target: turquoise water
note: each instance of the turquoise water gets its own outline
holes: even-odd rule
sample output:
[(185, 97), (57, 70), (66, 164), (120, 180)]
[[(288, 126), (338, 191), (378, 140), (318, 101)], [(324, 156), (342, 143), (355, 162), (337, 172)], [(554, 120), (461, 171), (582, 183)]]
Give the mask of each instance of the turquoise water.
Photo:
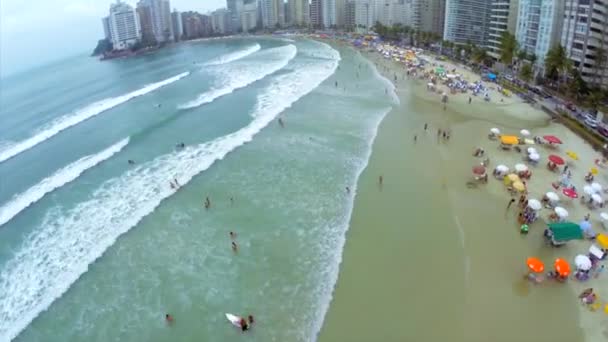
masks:
[[(319, 42), (253, 38), (184, 43), (143, 57), (102, 62), (83, 56), (2, 79), (0, 126), (0, 225), (0, 287), (0, 340), (37, 341), (108, 341), (231, 340), (242, 334), (224, 319), (225, 312), (255, 315), (257, 322), (249, 337), (258, 341), (313, 341), (321, 325), (336, 277), (358, 176), (366, 164), (378, 124), (393, 103), (385, 83), (362, 57), (347, 49), (339, 51)], [(235, 255), (230, 248), (229, 231), (236, 231), (239, 250)], [(176, 322), (169, 328), (163, 318), (168, 311)], [(175, 177), (182, 187), (175, 191), (169, 184)], [(208, 195), (212, 207), (207, 211), (202, 204)], [(187, 147), (175, 149), (180, 141)]]

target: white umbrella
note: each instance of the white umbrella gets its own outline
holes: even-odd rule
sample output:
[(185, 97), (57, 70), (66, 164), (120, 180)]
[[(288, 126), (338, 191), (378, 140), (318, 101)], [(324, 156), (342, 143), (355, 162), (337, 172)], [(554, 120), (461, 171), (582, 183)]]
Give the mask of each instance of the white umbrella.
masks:
[(608, 221), (608, 213), (603, 212), (601, 213), (600, 214), (600, 218), (605, 221)]
[(495, 170), (501, 173), (507, 173), (509, 172), (509, 168), (505, 165), (501, 164), (501, 165), (496, 166)]
[(491, 127), (490, 132), (497, 135), (500, 134), (500, 130), (497, 128), (492, 128)]
[(589, 185), (585, 185), (583, 188), (584, 193), (588, 195), (591, 195), (595, 193), (594, 189), (590, 186)]
[(530, 160), (533, 161), (538, 161), (540, 158), (541, 157), (537, 154), (530, 154), (529, 157)]
[(565, 209), (561, 207), (556, 207), (554, 210), (557, 215), (561, 218), (565, 218), (568, 217), (568, 211)]
[(600, 204), (604, 202), (602, 197), (600, 195), (596, 194), (592, 194), (591, 197), (594, 202), (598, 204)]
[(528, 167), (524, 164), (516, 164), (514, 167), (517, 172), (524, 172), (528, 170)]
[(542, 207), (541, 202), (535, 199), (530, 199), (528, 202), (528, 207), (536, 211), (541, 209)]
[(529, 147), (527, 150), (528, 154), (538, 154), (535, 148), (533, 147)]
[(544, 195), (549, 199), (549, 201), (555, 202), (559, 201), (559, 197), (556, 193), (552, 192), (548, 192)]
[(521, 135), (524, 136), (529, 136), (530, 134), (530, 132), (528, 130), (524, 129), (523, 128), (520, 132)]
[(601, 192), (603, 188), (602, 187), (599, 183), (595, 182), (591, 184), (592, 189), (596, 192)]
[(575, 258), (574, 262), (577, 268), (581, 270), (586, 271), (591, 269), (592, 265), (591, 261), (588, 256), (579, 254)]

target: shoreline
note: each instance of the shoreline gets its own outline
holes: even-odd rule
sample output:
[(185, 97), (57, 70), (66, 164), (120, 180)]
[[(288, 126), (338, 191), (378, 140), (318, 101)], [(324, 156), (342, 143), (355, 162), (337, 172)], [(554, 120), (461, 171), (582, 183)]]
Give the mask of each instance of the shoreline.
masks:
[[(362, 291), (360, 286), (351, 284), (362, 281), (360, 273), (363, 266), (355, 267), (352, 263), (364, 264), (371, 259), (376, 259), (372, 254), (385, 253), (379, 251), (377, 247), (371, 246), (371, 242), (380, 239), (363, 230), (370, 222), (370, 218), (361, 218), (363, 212), (375, 217), (377, 223), (390, 225), (395, 223), (378, 216), (372, 211), (381, 210), (372, 201), (383, 201), (374, 185), (377, 175), (371, 174), (378, 172), (391, 172), (387, 170), (377, 171), (383, 166), (390, 165), (397, 168), (405, 168), (402, 162), (388, 161), (381, 162), (377, 159), (386, 159), (387, 149), (394, 151), (395, 147), (387, 146), (386, 139), (394, 141), (387, 145), (405, 144), (411, 144), (411, 139), (395, 139), (394, 135), (401, 130), (401, 134), (421, 129), (412, 127), (412, 123), (420, 123), (421, 117), (411, 118), (404, 118), (403, 107), (398, 107), (389, 113), (380, 125), (377, 137), (373, 144), (373, 150), (368, 166), (359, 179), (359, 188), (362, 190), (357, 192), (353, 213), (340, 266), (340, 274), (336, 283), (332, 301), (322, 329), (317, 336), (320, 341), (346, 340), (350, 337), (367, 336), (365, 331), (361, 330), (358, 323), (367, 325), (369, 330), (373, 330), (378, 334), (369, 336), (369, 338), (380, 337), (387, 339), (393, 333), (380, 330), (382, 322), (370, 315), (360, 314), (366, 318), (359, 323), (359, 319), (348, 312), (360, 310), (368, 311), (375, 305), (373, 302), (364, 304), (362, 297), (369, 296), (382, 296), (377, 292), (385, 292), (391, 285), (372, 287)], [(449, 117), (442, 117), (439, 99), (422, 91), (420, 80), (411, 80), (398, 81), (396, 90), (403, 102), (412, 101), (419, 101), (419, 105), (437, 113), (426, 115), (433, 115), (431, 127), (446, 125), (455, 131), (461, 131), (458, 136), (467, 132), (484, 140), (483, 145), (488, 145), (485, 131), (481, 132), (476, 127), (494, 125), (498, 120), (498, 125), (518, 130), (524, 127), (533, 130), (535, 136), (538, 132), (552, 132), (559, 131), (560, 136), (569, 136), (562, 150), (575, 146), (579, 155), (585, 155), (583, 162), (590, 162), (594, 156), (592, 148), (584, 141), (561, 125), (557, 125), (551, 121), (547, 114), (524, 104), (528, 108), (521, 108), (516, 104), (490, 104), (486, 105), (482, 102), (473, 107), (467, 107), (462, 104), (467, 100), (461, 96), (450, 96), (447, 113)], [(510, 301), (516, 301), (518, 297), (524, 296), (533, 301), (541, 300), (542, 305), (555, 305), (551, 310), (545, 310), (541, 307), (532, 307), (525, 303), (517, 303), (527, 310), (533, 310), (536, 314), (548, 316), (553, 311), (560, 328), (554, 328), (551, 324), (547, 324), (547, 330), (565, 330), (554, 335), (553, 340), (566, 337), (562, 333), (570, 334), (571, 341), (584, 339), (586, 341), (596, 341), (603, 334), (601, 320), (606, 320), (601, 312), (592, 313), (577, 303), (576, 296), (582, 287), (594, 287), (598, 292), (600, 298), (607, 298), (606, 288), (598, 288), (598, 282), (581, 283), (571, 279), (566, 286), (554, 285), (543, 285), (541, 289), (531, 289), (527, 284), (523, 285), (516, 281), (511, 289), (516, 295)], [(534, 233), (522, 243), (519, 236), (515, 235), (516, 227), (514, 217), (508, 217), (508, 222), (499, 224), (499, 226), (511, 227), (509, 232), (509, 238), (515, 240), (512, 246), (522, 250), (522, 254), (513, 253), (509, 260), (503, 261), (514, 269), (509, 271), (505, 280), (515, 281), (517, 273), (525, 269), (524, 262), (527, 253), (539, 253), (548, 260), (555, 254), (573, 261), (573, 256), (586, 250), (587, 241), (578, 241), (569, 243), (568, 247), (556, 250), (543, 246), (539, 246), (529, 241), (537, 241), (542, 234), (542, 220), (534, 224)], [(449, 200), (447, 205), (452, 206), (455, 214), (453, 218), (454, 222), (448, 224), (455, 226), (453, 238), (462, 246), (465, 254), (462, 266), (464, 270), (462, 284), (470, 285), (471, 279), (482, 278), (493, 275), (484, 275), (476, 270), (476, 264), (478, 260), (467, 252), (470, 247), (471, 234), (469, 226), (475, 224), (475, 220), (480, 218), (463, 218), (459, 212), (468, 210), (460, 207), (468, 203), (463, 203), (460, 191), (454, 182), (463, 181), (461, 173), (460, 179), (446, 176), (447, 180), (443, 178), (441, 187), (443, 191), (448, 193)], [(505, 201), (508, 197), (500, 183), (491, 180), (487, 190), (482, 187), (480, 197), (485, 198), (489, 196), (496, 198), (500, 202)], [(381, 66), (388, 67), (389, 72), (404, 72), (394, 62), (385, 60), (375, 53), (370, 53), (358, 50), (367, 59), (377, 63)], [(393, 276), (390, 271), (381, 272), (374, 270), (385, 281), (392, 279), (397, 282), (402, 282), (404, 287), (409, 282), (399, 276)], [(464, 328), (469, 325), (466, 318), (462, 318), (460, 324), (455, 324), (465, 337), (475, 332)], [(438, 146), (438, 151), (433, 151), (439, 159), (449, 159), (449, 147)], [(464, 290), (466, 300), (461, 309), (471, 306), (470, 302), (480, 301), (467, 295)], [(568, 208), (576, 220), (583, 215), (584, 210), (579, 210)], [(498, 116), (494, 113), (485, 115), (484, 110), (499, 111), (505, 111), (505, 117)], [(525, 341), (522, 337), (529, 336), (530, 331), (522, 327), (521, 336), (513, 337)], [(385, 306), (379, 312), (392, 312), (390, 301), (386, 301)], [(395, 182), (403, 182), (403, 177), (414, 177), (411, 175), (397, 174)], [(392, 259), (388, 257), (383, 260), (385, 268), (391, 268)], [(531, 192), (536, 194), (546, 191), (543, 185), (542, 190), (531, 186)], [(480, 336), (469, 336), (462, 341), (477, 341)], [(467, 161), (467, 166), (457, 167), (470, 174), (470, 165)], [(407, 337), (412, 338), (421, 338), (404, 333), (394, 339)], [(451, 335), (437, 337), (460, 341)], [(592, 220), (595, 226), (598, 211), (594, 211)], [(489, 220), (496, 220), (489, 214), (480, 215)], [(572, 314), (579, 317), (575, 319), (576, 327), (572, 326)], [(518, 109), (523, 109), (524, 113), (506, 113)], [(460, 155), (468, 159), (467, 155), (468, 151), (459, 151)], [(400, 130), (388, 126), (395, 126), (399, 124), (403, 125)], [(356, 333), (343, 332), (345, 328), (356, 331)], [(375, 226), (376, 233), (381, 233), (385, 231)], [(493, 336), (495, 341), (502, 341), (501, 336)], [(412, 329), (419, 328), (426, 325), (422, 324), (414, 325)], [(409, 152), (409, 146), (398, 146)], [(395, 253), (407, 258), (408, 253)], [(399, 302), (400, 298), (396, 296), (392, 301)], [(406, 315), (406, 310), (395, 310)], [(517, 291), (524, 291), (525, 295), (517, 294)], [(493, 243), (490, 241), (479, 241), (479, 243)], [(466, 112), (466, 109), (474, 109), (473, 112)], [(545, 297), (550, 297), (557, 296), (549, 300)], [(543, 333), (542, 337), (550, 338)], [(363, 258), (359, 255), (368, 254)], [(379, 328), (374, 329), (377, 323)], [(558, 303), (552, 304), (556, 299)], [(538, 299), (533, 296), (543, 297)], [(406, 298), (411, 301), (416, 299)], [(390, 178), (385, 176), (388, 182)], [(340, 42), (339, 46), (345, 45)], [(528, 118), (531, 114), (533, 119)], [(399, 239), (398, 235), (393, 237)], [(532, 296), (528, 294), (534, 292)]]

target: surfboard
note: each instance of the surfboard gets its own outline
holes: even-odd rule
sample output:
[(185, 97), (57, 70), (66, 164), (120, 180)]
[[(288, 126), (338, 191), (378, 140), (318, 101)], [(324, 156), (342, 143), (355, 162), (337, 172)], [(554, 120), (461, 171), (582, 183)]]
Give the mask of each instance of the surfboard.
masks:
[(228, 313), (225, 314), (225, 315), (229, 322), (238, 328), (241, 328), (240, 322), (241, 318), (235, 315)]

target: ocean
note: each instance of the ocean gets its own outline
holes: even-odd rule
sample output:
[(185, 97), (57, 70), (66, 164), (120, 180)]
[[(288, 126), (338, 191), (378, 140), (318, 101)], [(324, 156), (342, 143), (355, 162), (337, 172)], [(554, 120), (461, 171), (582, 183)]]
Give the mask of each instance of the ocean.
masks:
[[(228, 341), (244, 334), (229, 324), (223, 314), (254, 315), (257, 323), (248, 334), (255, 341), (315, 341), (331, 300), (359, 176), (367, 164), (379, 123), (398, 101), (389, 82), (379, 76), (372, 64), (350, 48), (336, 48), (311, 40), (252, 37), (199, 41), (177, 44), (149, 55), (101, 62), (82, 55), (2, 79), (0, 97), (0, 301), (0, 341)], [(237, 253), (232, 252), (229, 231), (236, 232)], [(169, 327), (163, 318), (168, 312), (176, 319)], [(176, 190), (169, 184), (175, 179), (180, 185)], [(209, 210), (203, 205), (207, 196), (211, 204)]]

